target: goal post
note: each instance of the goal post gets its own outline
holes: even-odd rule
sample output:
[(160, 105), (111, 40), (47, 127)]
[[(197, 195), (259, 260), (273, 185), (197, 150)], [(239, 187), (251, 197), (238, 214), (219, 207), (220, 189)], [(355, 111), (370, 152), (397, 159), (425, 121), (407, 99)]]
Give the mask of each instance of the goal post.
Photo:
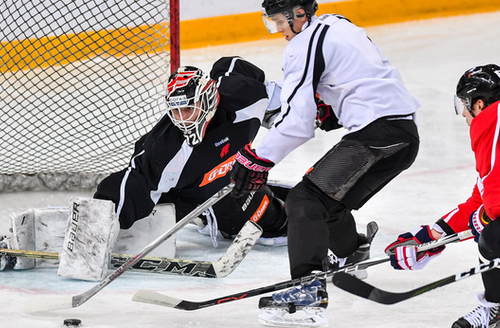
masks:
[(164, 112), (164, 99), (168, 77), (179, 65), (179, 0), (3, 0), (0, 4), (0, 140), (2, 146), (0, 157), (0, 192), (27, 190), (78, 190), (94, 188), (106, 175), (126, 167), (136, 140), (151, 129)]

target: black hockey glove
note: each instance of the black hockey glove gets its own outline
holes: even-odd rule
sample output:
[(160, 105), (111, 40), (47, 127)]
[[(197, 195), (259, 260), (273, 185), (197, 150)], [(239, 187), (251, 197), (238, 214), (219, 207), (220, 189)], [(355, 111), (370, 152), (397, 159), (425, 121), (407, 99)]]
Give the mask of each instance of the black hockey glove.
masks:
[(325, 131), (329, 131), (341, 128), (343, 126), (339, 122), (331, 106), (326, 104), (321, 100), (317, 100), (317, 111), (316, 124), (320, 129)]
[(239, 150), (236, 156), (231, 172), (231, 179), (235, 184), (231, 194), (235, 197), (241, 197), (243, 194), (262, 189), (264, 188), (267, 182), (268, 172), (274, 165), (274, 163), (263, 158), (258, 157), (248, 144), (243, 149)]

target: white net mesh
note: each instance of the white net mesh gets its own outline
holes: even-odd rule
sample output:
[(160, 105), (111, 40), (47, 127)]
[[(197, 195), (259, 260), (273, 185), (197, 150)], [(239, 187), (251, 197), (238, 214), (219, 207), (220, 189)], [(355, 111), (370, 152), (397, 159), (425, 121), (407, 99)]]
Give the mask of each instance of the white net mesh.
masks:
[(150, 129), (162, 114), (164, 107), (163, 99), (169, 74), (169, 0), (78, 0), (5, 0), (0, 3), (0, 116), (0, 140), (2, 147), (0, 158), (0, 191), (51, 189), (90, 189), (106, 175), (126, 166), (133, 149), (134, 141)]

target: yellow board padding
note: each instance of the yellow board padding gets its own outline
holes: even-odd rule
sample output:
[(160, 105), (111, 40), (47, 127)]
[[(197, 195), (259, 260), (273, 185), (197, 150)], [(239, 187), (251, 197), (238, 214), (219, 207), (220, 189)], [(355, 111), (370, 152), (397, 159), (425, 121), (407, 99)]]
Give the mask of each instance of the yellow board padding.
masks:
[[(122, 56), (131, 54), (154, 53), (169, 51), (168, 24), (156, 24), (158, 25), (112, 30), (93, 31), (72, 34), (14, 41), (2, 41), (0, 51), (0, 73), (56, 65), (63, 65), (67, 63), (91, 58), (95, 56)], [(500, 11), (500, 0), (353, 0), (321, 4), (317, 14), (334, 13), (343, 15), (359, 26), (371, 26), (412, 20), (496, 11)], [(270, 35), (263, 25), (261, 12), (249, 13), (182, 21), (180, 23), (180, 49), (189, 49), (216, 45), (282, 37), (278, 34)]]
[[(500, 11), (500, 0), (352, 0), (339, 2), (319, 4), (317, 15), (332, 13), (344, 15), (357, 25), (362, 27), (421, 19), (487, 12)], [(261, 12), (215, 17), (194, 20), (180, 21), (180, 39), (181, 49), (199, 48), (207, 46), (267, 39), (282, 36), (278, 34), (270, 35), (263, 24)]]
[(167, 36), (169, 28), (167, 24), (148, 27), (125, 28), (108, 31), (107, 30), (86, 32), (75, 34), (37, 38), (6, 42), (2, 42), (0, 50), (0, 57), (1, 61), (0, 72), (15, 71), (40, 67), (47, 67), (55, 65), (63, 65), (71, 62), (88, 59), (100, 55), (120, 57), (132, 54), (157, 53), (168, 51), (169, 40)]

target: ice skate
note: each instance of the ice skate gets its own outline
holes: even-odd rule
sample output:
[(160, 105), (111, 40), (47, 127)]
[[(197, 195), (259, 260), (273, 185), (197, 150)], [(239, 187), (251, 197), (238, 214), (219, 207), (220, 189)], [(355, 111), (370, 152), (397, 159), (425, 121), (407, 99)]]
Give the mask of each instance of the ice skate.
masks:
[(288, 289), (282, 292), (273, 294), (271, 297), (264, 297), (260, 299), (259, 304), (261, 311), (258, 318), (259, 322), (265, 325), (281, 327), (317, 327), (326, 326), (328, 322), (325, 317), (325, 310), (328, 305), (328, 296), (326, 288), (326, 281), (323, 279), (316, 279), (308, 283)]
[[(367, 226), (366, 234), (359, 234), (360, 245), (355, 253), (345, 258), (341, 258), (337, 257), (334, 253), (328, 250), (328, 260), (330, 269), (334, 269), (364, 261), (370, 258), (370, 252), (371, 244), (375, 236), (378, 231), (378, 226), (376, 222), (372, 221)], [(349, 273), (355, 276), (360, 279), (367, 279), (367, 269), (357, 270)]]
[(481, 293), (476, 296), (479, 306), (469, 313), (460, 318), (452, 324), (452, 328), (496, 328), (500, 327), (500, 303), (494, 303), (486, 301), (484, 297), (484, 293)]

